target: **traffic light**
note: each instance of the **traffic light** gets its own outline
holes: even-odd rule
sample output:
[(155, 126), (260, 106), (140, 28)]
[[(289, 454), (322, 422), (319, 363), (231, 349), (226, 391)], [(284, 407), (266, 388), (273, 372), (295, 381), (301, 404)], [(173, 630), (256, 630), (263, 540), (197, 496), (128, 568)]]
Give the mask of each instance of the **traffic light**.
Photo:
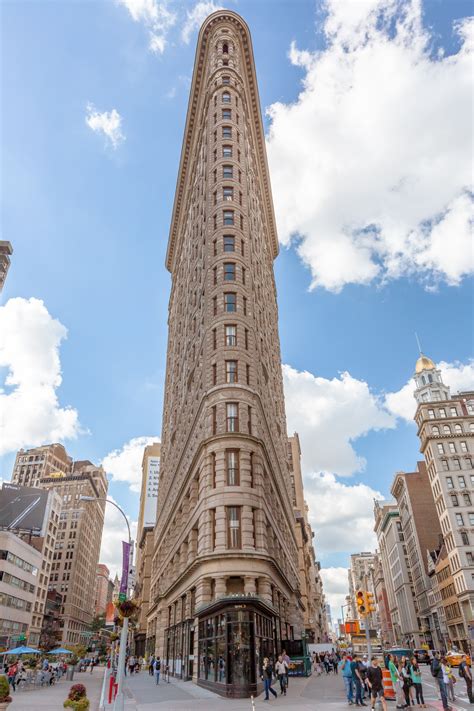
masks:
[(368, 613), (375, 612), (376, 610), (376, 606), (374, 596), (372, 593), (366, 591), (365, 596), (365, 602), (366, 608)]
[(365, 594), (363, 591), (359, 590), (356, 594), (356, 602), (359, 615), (363, 616), (367, 615), (367, 607), (366, 603)]

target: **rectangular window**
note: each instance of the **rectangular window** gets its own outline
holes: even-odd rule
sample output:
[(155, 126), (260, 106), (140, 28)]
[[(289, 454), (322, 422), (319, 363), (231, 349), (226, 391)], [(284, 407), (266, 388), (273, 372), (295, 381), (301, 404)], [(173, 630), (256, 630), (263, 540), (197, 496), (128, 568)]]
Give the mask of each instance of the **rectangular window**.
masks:
[(236, 275), (236, 264), (234, 263), (224, 263), (224, 281), (235, 281)]
[(240, 228), (243, 232), (244, 228), (244, 219), (242, 215), (240, 215)]
[(217, 347), (217, 332), (215, 328), (214, 328), (212, 332), (213, 336), (213, 349), (215, 350)]
[(469, 545), (469, 538), (467, 533), (465, 532), (461, 532), (461, 538), (463, 545)]
[(463, 442), (460, 442), (460, 448), (462, 453), (467, 453), (468, 449), (467, 447), (467, 443), (465, 441), (461, 441)]
[(456, 453), (456, 449), (455, 444), (454, 442), (449, 442), (448, 444), (449, 448), (449, 452), (453, 454)]
[(226, 225), (233, 225), (234, 223), (234, 211), (232, 210), (224, 210), (223, 213), (223, 224)]
[(248, 364), (246, 364), (246, 384), (249, 385), (250, 385), (250, 365)]
[(217, 410), (216, 406), (212, 406), (212, 431), (213, 435), (217, 434)]
[(244, 286), (246, 282), (246, 271), (244, 267), (242, 267), (242, 282)]
[(454, 488), (453, 480), (452, 477), (446, 477), (446, 478), (447, 489), (449, 490)]
[(448, 461), (443, 459), (442, 461), (441, 459), (442, 470), (447, 471), (449, 470), (449, 466)]
[(222, 83), (226, 85), (230, 84), (230, 77), (226, 75), (222, 77)]
[(232, 179), (233, 177), (233, 166), (231, 165), (223, 165), (223, 178), (226, 179)]
[(441, 408), (439, 411), (439, 415), (441, 418), (445, 418), (446, 416), (446, 412), (444, 408)]
[(240, 486), (239, 459), (239, 450), (226, 450), (226, 478), (228, 486)]
[(235, 236), (233, 235), (224, 235), (223, 238), (223, 246), (224, 252), (234, 252), (235, 250)]
[(213, 284), (214, 286), (217, 285), (217, 266), (213, 267)]
[(230, 292), (224, 293), (224, 310), (227, 312), (236, 312), (236, 306), (237, 300), (236, 293)]
[(226, 403), (226, 432), (238, 432), (239, 430), (238, 407), (238, 403)]
[[(474, 562), (474, 554), (471, 552), (467, 552), (466, 555), (468, 564), (473, 566)], [(464, 539), (463, 538), (463, 542), (465, 545), (469, 545), (469, 543), (464, 543)], [(467, 541), (468, 539), (467, 534), (465, 534), (466, 536)]]
[(223, 187), (223, 199), (226, 201), (232, 201), (233, 199), (233, 187), (229, 187), (225, 186), (227, 187)]
[[(464, 524), (463, 518), (462, 514), (458, 513), (457, 512), (455, 516), (456, 518), (456, 524), (459, 526), (463, 526)], [(473, 515), (474, 517), (474, 514)]]
[(457, 415), (457, 409), (455, 407), (451, 407), (450, 410), (450, 414), (452, 417), (456, 417)]
[(444, 454), (444, 445), (441, 443), (437, 443), (437, 447), (439, 455), (440, 454)]
[(214, 387), (217, 383), (217, 364), (215, 363), (213, 364), (212, 365), (212, 379), (213, 385)]
[(459, 459), (457, 458), (455, 458), (452, 460), (453, 464), (453, 468), (456, 470), (460, 470), (461, 468), (461, 464)]
[(225, 138), (229, 138), (229, 140), (232, 136), (232, 130), (231, 126), (223, 126), (222, 129), (222, 137)]
[(222, 148), (222, 154), (224, 158), (231, 158), (232, 156), (232, 146), (228, 145), (224, 145)]
[(428, 415), (429, 419), (434, 419), (435, 417), (435, 413), (433, 409), (429, 409), (428, 411)]
[(217, 296), (214, 296), (213, 299), (213, 315), (216, 316), (217, 314)]
[(217, 256), (217, 241), (215, 238), (213, 241), (213, 256)]
[(240, 521), (241, 517), (240, 512), (240, 507), (236, 506), (229, 506), (227, 509), (227, 522), (228, 526), (227, 547), (230, 549), (237, 549), (241, 547), (241, 538)]
[(473, 512), (469, 512), (468, 515), (469, 520), (469, 524), (470, 526), (474, 526), (474, 514)]
[(212, 488), (216, 488), (216, 454), (213, 452), (211, 455), (211, 478)]
[(228, 360), (225, 362), (226, 368), (226, 383), (234, 383), (238, 382), (238, 365), (237, 361), (233, 360)]
[(459, 488), (463, 489), (466, 488), (466, 484), (464, 476), (458, 476), (458, 478)]
[(210, 519), (210, 545), (211, 551), (215, 551), (216, 533), (216, 509), (209, 509)]
[(231, 109), (227, 109), (227, 108), (222, 110), (222, 119), (225, 120), (231, 120), (232, 116), (232, 112)]
[(249, 468), (250, 478), (250, 485), (253, 489), (254, 485), (254, 454), (252, 451), (250, 454)]
[(245, 349), (249, 350), (248, 349), (249, 345), (248, 336), (248, 329), (245, 329)]
[(463, 496), (463, 504), (467, 506), (469, 506), (471, 505), (471, 501), (470, 494), (466, 492), (464, 492), (462, 496)]
[(233, 347), (237, 345), (237, 329), (236, 325), (231, 324), (227, 324), (225, 327), (225, 343), (226, 347)]
[(248, 406), (248, 432), (251, 436), (252, 432), (252, 410), (251, 406)]
[(454, 508), (459, 506), (458, 498), (456, 494), (451, 494), (451, 502)]
[(245, 244), (243, 238), (241, 241), (241, 253), (244, 258), (245, 255)]
[(231, 96), (229, 92), (227, 91), (222, 93), (222, 102), (225, 103), (231, 103)]
[(244, 296), (243, 299), (243, 311), (244, 315), (247, 315), (247, 297)]

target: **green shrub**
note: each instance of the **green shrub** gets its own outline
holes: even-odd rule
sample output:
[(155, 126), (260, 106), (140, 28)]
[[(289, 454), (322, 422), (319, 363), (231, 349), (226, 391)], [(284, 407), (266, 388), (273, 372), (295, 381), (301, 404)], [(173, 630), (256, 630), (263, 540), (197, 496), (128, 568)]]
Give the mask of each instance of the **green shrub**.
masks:
[(10, 702), (13, 700), (9, 694), (10, 689), (8, 680), (7, 680), (6, 676), (2, 675), (0, 677), (0, 703)]

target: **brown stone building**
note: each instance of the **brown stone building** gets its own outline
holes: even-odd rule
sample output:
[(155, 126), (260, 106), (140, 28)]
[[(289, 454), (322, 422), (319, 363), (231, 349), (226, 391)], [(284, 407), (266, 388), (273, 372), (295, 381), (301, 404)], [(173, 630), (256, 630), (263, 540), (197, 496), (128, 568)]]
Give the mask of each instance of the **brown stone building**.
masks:
[(233, 11), (221, 10), (206, 18), (199, 35), (166, 261), (172, 280), (157, 522), (155, 531), (148, 632), (172, 674), (191, 679), (224, 695), (247, 696), (258, 688), (263, 657), (281, 647), (283, 640), (301, 636), (303, 619), (289, 467), (273, 262), (279, 252), (252, 47), (248, 25)]
[(103, 529), (105, 501), (84, 501), (81, 497), (105, 498), (107, 493), (107, 480), (104, 470), (87, 460), (73, 462), (62, 445), (53, 444), (28, 450), (20, 450), (17, 455), (13, 471), (12, 482), (24, 486), (32, 486), (54, 490), (60, 498), (61, 504), (58, 528), (51, 562), (47, 561), (49, 574), (45, 581), (44, 599), (46, 599), (46, 589), (58, 591), (62, 597), (61, 619), (62, 635), (62, 644), (77, 644), (86, 642), (94, 613), (96, 571), (98, 562)]
[(13, 252), (12, 246), (9, 241), (0, 240), (0, 292), (2, 291), (10, 265), (10, 257)]
[(417, 471), (408, 473), (404, 472), (398, 472), (395, 477), (391, 488), (391, 492), (397, 502), (402, 530), (407, 553), (411, 581), (413, 588), (415, 608), (422, 640), (431, 648), (440, 649), (444, 640), (437, 638), (437, 626), (430, 603), (430, 594), (431, 582), (429, 576), (427, 552), (435, 548), (439, 541), (441, 531), (427, 470), (424, 462), (417, 462)]
[(95, 616), (105, 615), (108, 600), (109, 588), (109, 580), (110, 572), (107, 566), (102, 563), (97, 564), (96, 576), (94, 610)]

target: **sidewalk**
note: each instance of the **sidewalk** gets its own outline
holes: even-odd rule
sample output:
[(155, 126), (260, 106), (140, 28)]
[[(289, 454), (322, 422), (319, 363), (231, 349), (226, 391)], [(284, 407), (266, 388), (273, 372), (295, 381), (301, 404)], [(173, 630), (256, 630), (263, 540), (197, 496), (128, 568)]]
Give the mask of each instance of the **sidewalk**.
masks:
[(73, 682), (67, 681), (64, 677), (53, 686), (37, 687), (23, 691), (19, 690), (11, 694), (13, 701), (8, 707), (8, 711), (27, 711), (31, 710), (40, 711), (64, 711), (63, 707), (63, 703), (66, 699), (71, 685), (77, 683), (81, 683), (85, 685), (87, 689), (87, 695), (90, 701), (90, 711), (97, 711), (99, 707), (99, 703), (104, 671), (104, 667), (96, 667), (91, 675), (89, 672), (75, 673)]

